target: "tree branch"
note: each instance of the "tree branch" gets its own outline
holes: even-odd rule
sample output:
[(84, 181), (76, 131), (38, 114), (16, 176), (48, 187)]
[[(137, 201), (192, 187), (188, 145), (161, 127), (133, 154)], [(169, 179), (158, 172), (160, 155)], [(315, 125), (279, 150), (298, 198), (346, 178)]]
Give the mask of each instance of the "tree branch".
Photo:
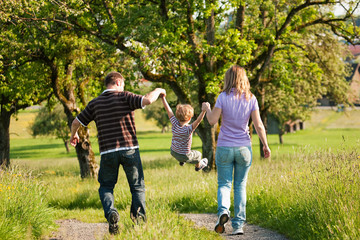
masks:
[(167, 76), (158, 74), (154, 74), (149, 71), (144, 71), (146, 72), (142, 72), (144, 78), (152, 82), (156, 82), (165, 83), (169, 85), (182, 103), (186, 103), (191, 104), (191, 100), (188, 96), (178, 84), (176, 80), (173, 76)]
[(236, 17), (235, 28), (239, 30), (241, 34), (241, 39), (243, 36), (243, 29), (245, 13), (245, 5), (242, 4), (242, 1), (237, 9)]
[(106, 0), (101, 1), (103, 2), (103, 5), (108, 15), (111, 22), (112, 23), (116, 22), (115, 21), (114, 17), (113, 16), (110, 8), (109, 8), (107, 3)]
[[(317, 1), (311, 2), (310, 0), (306, 0), (306, 2), (292, 9), (291, 10), (287, 16), (284, 22), (280, 28), (276, 33), (275, 39), (279, 39), (281, 35), (282, 35), (286, 28), (290, 23), (295, 15), (302, 10), (310, 6), (319, 5), (325, 5), (333, 2), (329, 1), (331, 0)], [(335, 3), (334, 1), (333, 3)]]

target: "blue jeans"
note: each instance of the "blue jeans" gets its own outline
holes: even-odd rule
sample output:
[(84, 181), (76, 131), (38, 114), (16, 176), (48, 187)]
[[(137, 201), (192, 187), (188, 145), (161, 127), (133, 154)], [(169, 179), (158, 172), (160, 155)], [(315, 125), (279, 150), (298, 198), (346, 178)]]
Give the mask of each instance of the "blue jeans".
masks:
[(232, 228), (238, 228), (243, 226), (246, 219), (246, 185), (248, 173), (252, 162), (252, 147), (217, 147), (216, 152), (216, 161), (218, 177), (218, 190), (217, 194), (218, 204), (218, 215), (220, 216), (225, 213), (230, 214), (230, 198), (233, 176), (234, 173), (234, 218), (232, 218)]
[(122, 150), (101, 155), (100, 169), (99, 171), (98, 180), (100, 184), (99, 193), (102, 204), (104, 210), (105, 218), (108, 219), (110, 213), (117, 210), (114, 205), (114, 199), (113, 190), (117, 182), (120, 163), (122, 165), (127, 178), (132, 196), (132, 200), (130, 214), (131, 219), (134, 221), (141, 217), (146, 221), (145, 208), (145, 190), (144, 177), (142, 165), (139, 152), (139, 149), (132, 149), (130, 150)]

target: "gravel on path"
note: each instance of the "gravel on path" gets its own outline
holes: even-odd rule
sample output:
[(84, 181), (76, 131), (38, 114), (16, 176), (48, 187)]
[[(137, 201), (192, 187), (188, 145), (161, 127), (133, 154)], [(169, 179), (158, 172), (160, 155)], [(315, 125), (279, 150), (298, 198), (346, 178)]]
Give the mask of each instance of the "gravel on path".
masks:
[[(231, 235), (232, 229), (230, 220), (225, 226), (225, 231), (222, 235), (225, 239), (229, 240), (233, 240), (237, 239), (242, 240), (287, 240), (286, 237), (275, 232), (267, 229), (265, 229), (255, 225), (247, 224), (244, 227), (244, 235)], [(210, 231), (214, 231), (214, 228), (217, 221), (217, 214), (182, 214), (180, 215), (194, 222), (197, 227), (204, 227)]]
[[(58, 231), (52, 233), (48, 240), (99, 240), (104, 239), (105, 235), (109, 236), (108, 233), (108, 223), (86, 223), (73, 219), (57, 220), (56, 223), (60, 226)], [(231, 235), (232, 229), (230, 222), (228, 222), (225, 227), (225, 232), (221, 235), (227, 240), (233, 240), (237, 239), (244, 240), (288, 240), (284, 236), (277, 233), (260, 227), (255, 225), (246, 224), (244, 228), (244, 235)], [(186, 219), (194, 222), (196, 227), (204, 227), (210, 231), (214, 231), (214, 227), (216, 223), (217, 219), (217, 214), (179, 214)]]

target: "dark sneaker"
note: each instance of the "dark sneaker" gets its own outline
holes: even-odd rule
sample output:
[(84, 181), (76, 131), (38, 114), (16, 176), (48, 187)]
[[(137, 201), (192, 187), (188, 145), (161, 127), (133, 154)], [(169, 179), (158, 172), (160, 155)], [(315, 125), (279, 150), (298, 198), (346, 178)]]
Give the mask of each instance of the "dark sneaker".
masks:
[(208, 159), (206, 158), (204, 158), (200, 161), (199, 166), (200, 167), (195, 167), (195, 171), (199, 171), (205, 168), (208, 164)]
[(223, 233), (225, 230), (225, 225), (228, 221), (229, 219), (229, 215), (226, 213), (223, 214), (219, 217), (215, 227), (215, 231), (218, 233)]
[(108, 218), (109, 226), (109, 233), (114, 235), (119, 233), (119, 228), (118, 223), (119, 219), (119, 215), (117, 211), (112, 211), (109, 216)]
[(185, 164), (185, 162), (179, 162), (180, 167), (181, 166), (184, 166)]

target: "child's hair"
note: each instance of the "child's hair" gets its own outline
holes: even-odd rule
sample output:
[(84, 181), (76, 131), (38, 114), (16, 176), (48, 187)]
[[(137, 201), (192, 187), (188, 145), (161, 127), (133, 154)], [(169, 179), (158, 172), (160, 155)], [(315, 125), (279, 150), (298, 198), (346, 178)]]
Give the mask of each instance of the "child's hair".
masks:
[(190, 120), (193, 116), (194, 114), (194, 110), (192, 106), (188, 104), (178, 104), (176, 108), (176, 118), (180, 121), (182, 122)]

